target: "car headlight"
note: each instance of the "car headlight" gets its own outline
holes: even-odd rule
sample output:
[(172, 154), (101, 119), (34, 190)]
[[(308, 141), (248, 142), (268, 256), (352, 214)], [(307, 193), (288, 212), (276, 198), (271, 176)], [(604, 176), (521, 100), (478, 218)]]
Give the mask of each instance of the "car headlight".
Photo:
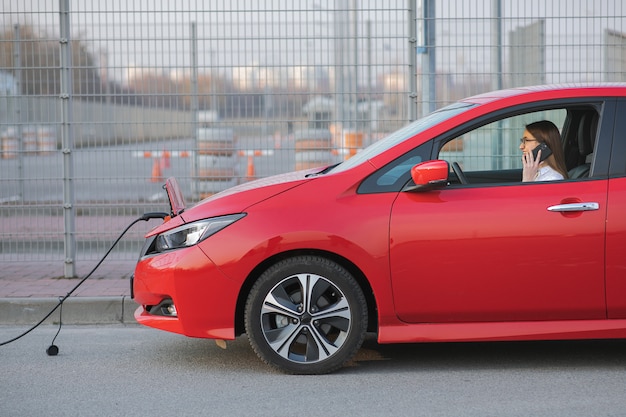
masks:
[(160, 252), (192, 246), (198, 243), (245, 216), (243, 213), (210, 218), (186, 224), (161, 234), (156, 237), (155, 246), (155, 251)]

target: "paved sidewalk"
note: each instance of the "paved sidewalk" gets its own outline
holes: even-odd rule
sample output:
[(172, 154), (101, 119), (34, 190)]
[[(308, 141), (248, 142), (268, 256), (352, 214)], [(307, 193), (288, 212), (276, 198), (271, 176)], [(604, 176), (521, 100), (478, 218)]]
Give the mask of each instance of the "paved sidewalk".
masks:
[[(46, 315), (59, 302), (59, 297), (63, 297), (70, 291), (94, 268), (98, 261), (83, 261), (78, 266), (76, 272), (79, 278), (69, 279), (64, 278), (63, 264), (59, 261), (51, 262), (46, 261), (0, 262), (0, 324), (10, 325), (15, 324), (23, 325), (34, 324)], [(130, 298), (130, 278), (134, 271), (135, 261), (111, 259), (107, 258), (91, 277), (84, 282), (64, 303), (63, 324), (96, 324), (133, 323), (132, 313), (138, 307)], [(58, 322), (58, 311), (48, 319), (49, 323)]]
[[(63, 262), (59, 261), (51, 262), (31, 261), (19, 262), (13, 261), (0, 263), (0, 298), (28, 297), (35, 298), (64, 296), (84, 277), (94, 268), (98, 261), (83, 261), (78, 265), (76, 273), (78, 278), (68, 279), (64, 278)], [(130, 296), (130, 278), (133, 273), (136, 262), (134, 261), (109, 259), (107, 258), (91, 277), (84, 282), (72, 295), (78, 297)]]

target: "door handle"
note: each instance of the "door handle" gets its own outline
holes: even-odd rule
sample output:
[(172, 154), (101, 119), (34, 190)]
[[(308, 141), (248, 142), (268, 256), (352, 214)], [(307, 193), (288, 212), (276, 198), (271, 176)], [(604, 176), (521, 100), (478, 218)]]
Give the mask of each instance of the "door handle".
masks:
[(548, 211), (557, 212), (567, 212), (590, 211), (599, 210), (599, 203), (595, 202), (580, 202), (576, 203), (560, 204), (551, 206), (547, 208)]

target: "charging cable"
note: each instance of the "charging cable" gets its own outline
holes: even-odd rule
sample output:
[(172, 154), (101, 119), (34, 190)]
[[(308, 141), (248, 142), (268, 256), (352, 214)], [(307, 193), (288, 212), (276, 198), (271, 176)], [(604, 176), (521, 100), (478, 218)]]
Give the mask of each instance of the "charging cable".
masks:
[(129, 224), (126, 228), (117, 238), (105, 254), (90, 272), (83, 278), (79, 281), (77, 285), (72, 288), (65, 296), (59, 297), (59, 302), (36, 324), (26, 331), (14, 338), (0, 343), (0, 346), (4, 346), (20, 339), (36, 329), (58, 309), (60, 308), (60, 315), (59, 328), (51, 344), (46, 351), (49, 356), (56, 356), (59, 350), (57, 346), (53, 344), (61, 329), (62, 323), (61, 317), (62, 315), (62, 306), (65, 300), (71, 296), (99, 267), (110, 253), (132, 226), (141, 221), (147, 221), (151, 219), (164, 219), (170, 214), (162, 212), (150, 212), (144, 214)]

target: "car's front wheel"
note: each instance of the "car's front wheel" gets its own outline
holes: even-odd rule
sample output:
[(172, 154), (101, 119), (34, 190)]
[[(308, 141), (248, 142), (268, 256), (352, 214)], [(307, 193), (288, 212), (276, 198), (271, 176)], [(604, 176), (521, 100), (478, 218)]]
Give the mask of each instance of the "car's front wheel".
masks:
[(267, 363), (287, 373), (300, 374), (321, 374), (334, 371), (351, 359), (361, 346), (367, 329), (367, 307), (364, 295), (352, 275), (340, 265), (323, 257), (313, 256), (299, 256), (284, 260), (274, 265), (262, 274), (251, 290), (245, 307), (245, 327), (251, 345), (259, 357)]

